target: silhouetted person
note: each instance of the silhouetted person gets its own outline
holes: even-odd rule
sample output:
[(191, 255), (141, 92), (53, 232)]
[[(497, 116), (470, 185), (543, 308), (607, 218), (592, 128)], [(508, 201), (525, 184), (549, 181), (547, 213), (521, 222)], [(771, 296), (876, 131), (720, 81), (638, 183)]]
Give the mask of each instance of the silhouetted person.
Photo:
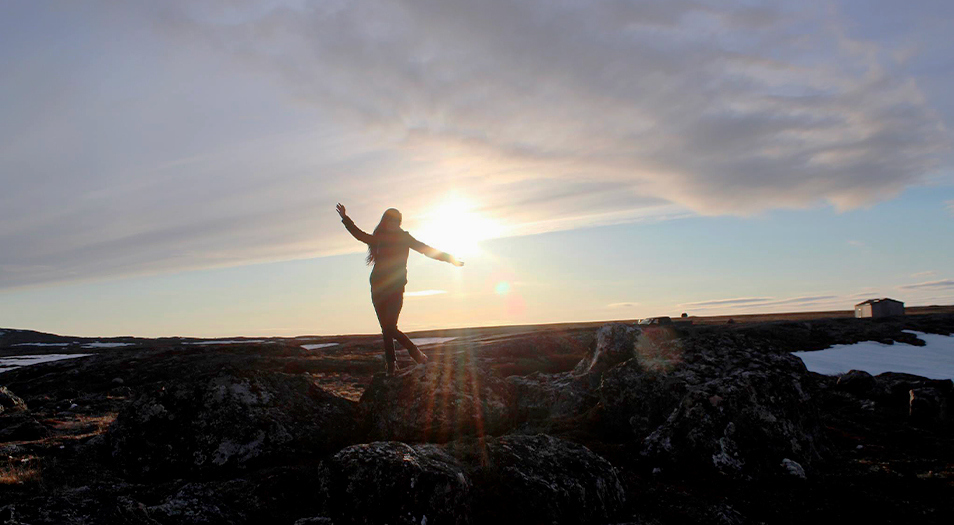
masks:
[(397, 339), (416, 362), (422, 364), (427, 362), (427, 358), (407, 336), (398, 330), (397, 325), (398, 318), (403, 305), (403, 297), (407, 280), (407, 261), (410, 248), (431, 258), (453, 264), (459, 267), (465, 264), (451, 255), (433, 248), (419, 241), (400, 228), (402, 217), (399, 211), (393, 208), (387, 209), (371, 235), (356, 226), (347, 214), (344, 206), (338, 202), (336, 209), (348, 231), (358, 240), (368, 245), (367, 264), (373, 265), (370, 277), (372, 300), (382, 332), (387, 363), (387, 371), (389, 375), (394, 373), (396, 360), (393, 340)]

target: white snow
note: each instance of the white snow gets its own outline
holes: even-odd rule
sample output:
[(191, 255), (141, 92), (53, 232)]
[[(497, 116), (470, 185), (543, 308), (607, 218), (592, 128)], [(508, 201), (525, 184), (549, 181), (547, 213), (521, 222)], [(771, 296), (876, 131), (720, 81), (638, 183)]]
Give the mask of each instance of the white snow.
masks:
[(50, 347), (59, 347), (68, 346), (70, 343), (63, 342), (59, 343), (52, 343), (30, 342), (24, 343), (18, 343), (11, 346), (27, 346)]
[(255, 340), (226, 340), (204, 341), (185, 342), (184, 344), (204, 345), (227, 344), (245, 344), (262, 343), (267, 341), (259, 338)]
[(333, 342), (328, 343), (310, 344), (301, 345), (302, 348), (306, 350), (312, 350), (329, 347), (338, 345), (340, 343)]
[(438, 344), (457, 339), (457, 337), (431, 337), (427, 338), (412, 338), (411, 341), (415, 344), (419, 346), (429, 345), (434, 344)]
[(94, 348), (115, 348), (129, 346), (133, 345), (133, 343), (123, 342), (92, 342), (83, 345), (83, 348), (91, 349)]
[(862, 370), (874, 375), (886, 372), (908, 373), (934, 379), (954, 379), (954, 336), (947, 336), (909, 331), (925, 341), (926, 345), (922, 347), (897, 342), (892, 345), (869, 341), (848, 345), (835, 345), (825, 350), (817, 351), (793, 352), (797, 357), (801, 358), (809, 371), (829, 375), (841, 374), (853, 369)]
[(45, 355), (27, 355), (0, 357), (0, 373), (21, 367), (67, 359), (79, 358), (89, 356), (95, 354), (47, 354)]

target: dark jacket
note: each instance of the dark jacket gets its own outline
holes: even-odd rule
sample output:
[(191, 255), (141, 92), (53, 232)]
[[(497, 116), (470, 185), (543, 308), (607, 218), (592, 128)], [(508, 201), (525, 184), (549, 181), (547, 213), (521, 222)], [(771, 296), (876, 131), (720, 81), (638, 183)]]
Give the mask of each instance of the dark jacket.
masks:
[(440, 261), (452, 262), (451, 256), (419, 241), (406, 231), (401, 229), (394, 231), (382, 232), (375, 236), (367, 233), (357, 227), (349, 217), (345, 217), (342, 222), (350, 233), (358, 240), (368, 245), (374, 256), (374, 264), (370, 278), (371, 289), (373, 294), (385, 294), (403, 290), (407, 282), (407, 261), (410, 248), (427, 256)]

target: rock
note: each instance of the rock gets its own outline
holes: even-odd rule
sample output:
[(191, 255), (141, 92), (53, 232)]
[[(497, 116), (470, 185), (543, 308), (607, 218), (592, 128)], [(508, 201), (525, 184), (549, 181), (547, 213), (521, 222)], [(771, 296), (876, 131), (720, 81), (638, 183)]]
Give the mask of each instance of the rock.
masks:
[(397, 375), (389, 377), (381, 373), (376, 374), (360, 399), (359, 407), (369, 426), (371, 438), (377, 440), (393, 440), (407, 442), (444, 442), (464, 436), (496, 435), (503, 432), (514, 425), (509, 418), (513, 394), (511, 386), (500, 378), (471, 362), (459, 360), (444, 363), (433, 362), (425, 366), (415, 366), (400, 371)]
[(379, 523), (412, 524), (428, 523), (469, 523), (472, 502), (471, 485), (462, 465), (440, 446), (429, 444), (408, 445), (400, 442), (391, 441), (355, 445), (344, 449), (324, 463), (321, 487), (329, 504), (330, 515), (334, 523), (374, 524)]
[(783, 458), (781, 466), (790, 474), (798, 478), (803, 479), (807, 479), (807, 477), (803, 467), (799, 463), (787, 458)]
[(909, 392), (909, 414), (911, 421), (917, 424), (928, 424), (940, 422), (945, 419), (947, 410), (947, 403), (946, 396), (936, 388), (928, 387), (913, 388)]
[(144, 394), (126, 407), (111, 426), (108, 435), (112, 456), (127, 475), (134, 477), (179, 477), (245, 468), (254, 465), (274, 465), (283, 461), (300, 461), (330, 453), (358, 440), (359, 432), (354, 403), (321, 390), (305, 377), (278, 373), (249, 371), (226, 373), (213, 377), (196, 378)]
[(835, 386), (840, 390), (845, 391), (857, 396), (864, 397), (870, 396), (876, 387), (876, 382), (873, 376), (867, 372), (858, 370), (852, 370), (840, 376)]
[(582, 446), (545, 435), (509, 435), (484, 441), (473, 439), (451, 442), (445, 445), (378, 442), (347, 447), (324, 463), (321, 487), (329, 503), (330, 517), (333, 523), (385, 523), (408, 524), (433, 523), (604, 523), (622, 510), (624, 492), (615, 470), (606, 460)]
[(636, 356), (635, 346), (637, 338), (641, 332), (639, 328), (630, 324), (612, 323), (601, 326), (597, 332), (593, 348), (578, 364), (573, 371), (574, 375), (599, 374), (617, 364)]
[(120, 377), (116, 377), (111, 380), (111, 384), (115, 386), (120, 386), (124, 384), (124, 380)]
[(32, 441), (45, 438), (51, 435), (50, 430), (44, 425), (27, 413), (20, 412), (0, 417), (0, 442), (21, 441)]
[(562, 419), (571, 419), (596, 405), (598, 401), (596, 390), (591, 386), (589, 378), (571, 373), (551, 374), (534, 373), (528, 376), (510, 376), (505, 379), (513, 387), (512, 419), (522, 423), (530, 422), (537, 427), (555, 424)]
[(240, 498), (243, 491), (249, 485), (243, 479), (220, 483), (189, 483), (185, 485), (173, 495), (167, 498), (161, 504), (145, 508), (150, 518), (160, 523), (191, 524), (228, 524), (249, 522), (247, 516), (243, 511)]
[(546, 435), (509, 435), (487, 441), (485, 455), (471, 460), (471, 476), (478, 494), (478, 502), (475, 506), (475, 523), (605, 523), (619, 514), (625, 501), (625, 494), (615, 469), (608, 461), (581, 445)]
[(636, 358), (605, 372), (598, 392), (603, 411), (603, 422), (604, 432), (609, 439), (616, 441), (641, 440), (663, 423), (676, 408), (688, 389), (688, 384), (683, 377), (659, 371), (645, 369)]
[[(809, 396), (807, 373), (801, 360), (788, 354), (765, 354), (727, 348), (714, 348), (702, 359), (722, 361), (723, 372), (698, 377), (675, 370), (673, 374), (686, 378), (686, 394), (664, 423), (645, 438), (643, 454), (655, 463), (680, 465), (688, 470), (705, 469), (732, 477), (756, 478), (781, 474), (779, 466), (784, 457), (805, 466), (822, 459), (827, 451), (828, 444), (816, 410)], [(698, 370), (705, 371), (709, 366), (700, 366)]]
[(0, 414), (9, 413), (28, 410), (25, 402), (4, 386), (0, 386)]
[(942, 380), (936, 380), (910, 374), (890, 372), (886, 372), (875, 376), (876, 385), (872, 394), (874, 398), (890, 408), (899, 412), (910, 413), (910, 390), (924, 388), (931, 388), (937, 391), (943, 397), (951, 396), (954, 392), (954, 383), (950, 379)]
[(636, 358), (637, 341), (642, 333), (638, 327), (628, 324), (615, 323), (602, 326), (597, 332), (594, 342), (586, 355), (571, 372), (552, 374), (535, 373), (527, 376), (511, 376), (507, 378), (514, 391), (513, 419), (521, 424), (524, 430), (549, 431), (560, 425), (573, 424), (575, 419), (596, 406), (600, 399), (597, 390), (605, 372), (618, 364)]

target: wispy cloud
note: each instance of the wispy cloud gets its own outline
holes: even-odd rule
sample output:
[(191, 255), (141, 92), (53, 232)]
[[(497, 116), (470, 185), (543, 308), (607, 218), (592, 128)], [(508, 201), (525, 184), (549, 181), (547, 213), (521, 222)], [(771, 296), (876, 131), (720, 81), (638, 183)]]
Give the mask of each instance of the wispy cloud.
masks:
[(950, 200), (945, 202), (947, 211), (953, 216), (954, 216), (954, 200)]
[(417, 291), (411, 292), (406, 292), (404, 297), (423, 297), (444, 294), (448, 292), (445, 290), (438, 290), (430, 289), (428, 290)]
[(941, 280), (930, 281), (900, 286), (899, 289), (910, 290), (939, 289), (943, 289), (954, 288), (954, 279), (943, 279)]
[(743, 305), (770, 301), (774, 298), (768, 297), (750, 297), (746, 298), (740, 298), (720, 299), (679, 304), (678, 306), (683, 307), (707, 307), (718, 306)]
[[(481, 211), (518, 234), (700, 214), (748, 214), (777, 207), (807, 207), (822, 201), (843, 209), (892, 197), (936, 167), (950, 137), (915, 81), (875, 42), (852, 39), (835, 7), (811, 2), (753, 6), (750, 2), (593, 2), (430, 0), (399, 2), (356, 0), (348, 2), (105, 4), (29, 13), (17, 20), (31, 30), (15, 32), (0, 50), (4, 70), (0, 133), (0, 267), (34, 268), (24, 272), (0, 272), (0, 288), (58, 281), (312, 257), (358, 250), (332, 214), (335, 201), (344, 201), (360, 223), (372, 223), (387, 206), (401, 206), (409, 224), (449, 187), (481, 200)], [(67, 21), (78, 29), (54, 40), (43, 37)], [(40, 68), (20, 55), (22, 48), (51, 59)], [(55, 52), (68, 47), (91, 59), (80, 62)], [(109, 72), (109, 89), (101, 89), (104, 70)]]
[(738, 298), (722, 299), (680, 304), (678, 306), (684, 308), (707, 309), (719, 308), (723, 309), (777, 307), (780, 306), (794, 306), (798, 307), (805, 306), (831, 303), (836, 301), (842, 297), (835, 295), (815, 295), (811, 296), (803, 296), (781, 299), (777, 299), (769, 297)]
[(850, 240), (846, 242), (853, 247), (863, 247), (867, 245), (862, 241), (856, 240), (855, 240)]
[(619, 302), (617, 303), (611, 303), (607, 305), (607, 308), (628, 308), (635, 307), (641, 304), (637, 302)]
[(911, 279), (912, 278), (925, 277), (933, 276), (937, 273), (934, 271), (929, 270), (927, 271), (923, 271), (910, 274)]

